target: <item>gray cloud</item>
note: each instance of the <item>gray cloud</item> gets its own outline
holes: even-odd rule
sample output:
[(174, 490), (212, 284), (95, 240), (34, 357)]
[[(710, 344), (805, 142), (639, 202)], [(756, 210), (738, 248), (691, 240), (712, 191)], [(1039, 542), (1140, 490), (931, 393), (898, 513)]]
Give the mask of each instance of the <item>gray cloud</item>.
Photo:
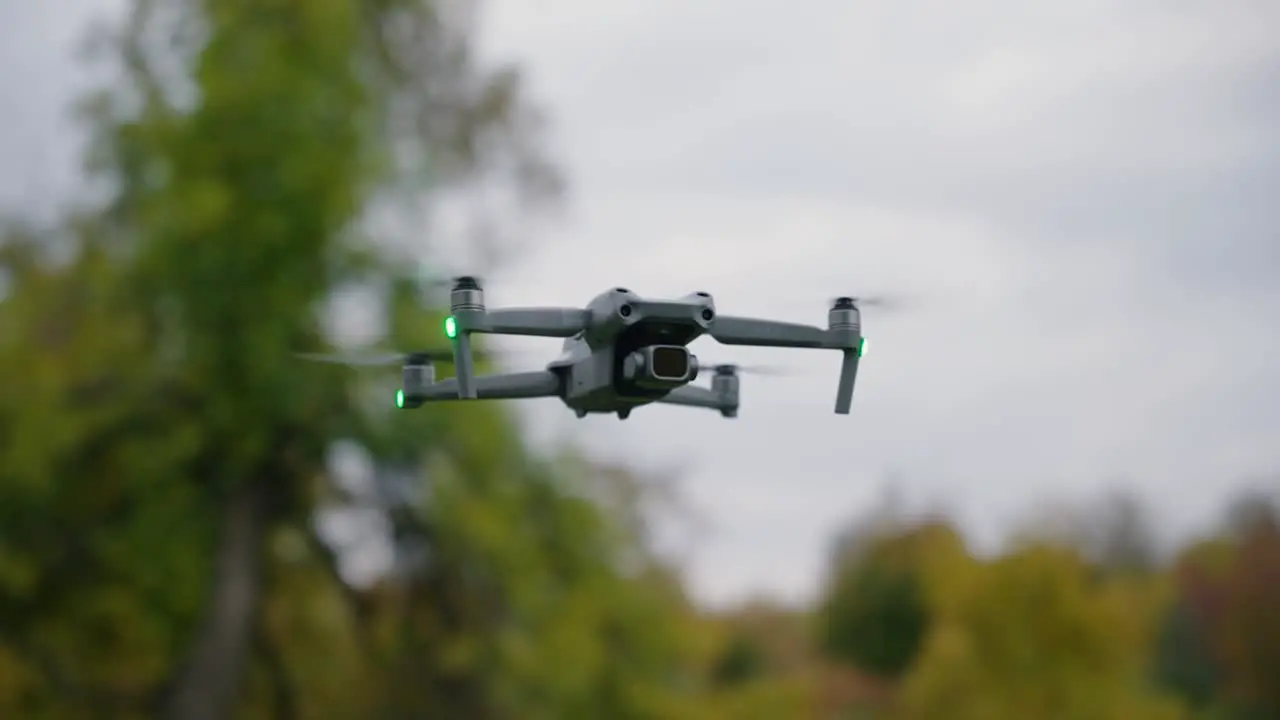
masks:
[(0, 144), (0, 210), (19, 208), (48, 215), (53, 209), (54, 198), (62, 197), (77, 186), (75, 178), (83, 142), (71, 112), (73, 100), (89, 88), (89, 75), (78, 57), (90, 23), (119, 10), (121, 0), (75, 0), (54, 6), (35, 3), (9, 3), (0, 5), (0, 109), (6, 121)]
[(576, 180), (574, 221), (492, 292), (516, 302), (578, 301), (617, 280), (655, 294), (701, 288), (714, 292), (723, 309), (821, 320), (824, 298), (849, 289), (899, 289), (917, 300), (914, 312), (868, 320), (872, 349), (851, 418), (830, 416), (835, 361), (806, 354), (699, 347), (700, 352), (788, 362), (810, 373), (798, 379), (748, 381), (738, 423), (664, 407), (617, 422), (564, 420), (551, 404), (533, 411), (538, 421), (640, 459), (687, 459), (687, 490), (720, 528), (694, 558), (693, 575), (701, 594), (720, 599), (753, 587), (800, 595), (812, 588), (824, 538), (838, 521), (875, 499), (886, 472), (897, 470), (909, 495), (949, 501), (987, 543), (1038, 498), (1088, 492), (1124, 477), (1152, 497), (1181, 530), (1206, 521), (1236, 479), (1275, 467), (1280, 385), (1273, 367), (1280, 303), (1275, 289), (1280, 168), (1277, 11), (1266, 3), (802, 3), (742, 2), (615, 4), (616, 10), (565, 1), (492, 6), (492, 46), (529, 62), (535, 86), (555, 108), (559, 142)]

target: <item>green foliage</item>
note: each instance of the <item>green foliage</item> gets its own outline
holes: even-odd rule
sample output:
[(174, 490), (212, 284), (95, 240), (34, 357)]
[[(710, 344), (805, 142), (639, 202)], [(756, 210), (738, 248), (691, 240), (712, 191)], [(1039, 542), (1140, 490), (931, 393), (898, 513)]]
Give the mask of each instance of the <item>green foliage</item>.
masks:
[(1280, 662), (1280, 626), (1274, 609), (1280, 606), (1280, 527), (1280, 514), (1267, 498), (1245, 497), (1231, 511), (1226, 536), (1195, 545), (1184, 550), (1177, 572), (1177, 596), (1174, 607), (1178, 624), (1169, 628), (1170, 641), (1158, 648), (1157, 664), (1164, 684), (1200, 706), (1216, 707), (1229, 717), (1270, 717), (1280, 713), (1280, 692), (1274, 679), (1274, 669)]
[(707, 717), (728, 720), (770, 720), (774, 718), (807, 718), (817, 716), (812, 683), (805, 677), (787, 677), (767, 676), (740, 686), (734, 692), (711, 696), (708, 703)]
[[(50, 232), (14, 231), (2, 246), (7, 288), (0, 305), (0, 368), (27, 380), (0, 401), (0, 716), (33, 718), (130, 717), (595, 717), (682, 717), (695, 686), (684, 626), (690, 614), (680, 593), (647, 556), (623, 510), (585, 499), (587, 483), (635, 483), (625, 471), (536, 458), (503, 408), (476, 404), (396, 412), (389, 401), (395, 383), (298, 363), (292, 353), (322, 345), (318, 312), (332, 292), (351, 280), (394, 278), (395, 254), (380, 255), (356, 233), (394, 189), (437, 190), (502, 171), (531, 198), (555, 186), (527, 132), (530, 116), (513, 72), (484, 72), (470, 57), (466, 20), (433, 3), (383, 0), (311, 2), (212, 0), (160, 4), (139, 0), (112, 48), (125, 64), (125, 81), (87, 104), (95, 142), (90, 168), (113, 192), (108, 202)], [(368, 588), (342, 578), (341, 562), (358, 549), (331, 546), (316, 530), (317, 513), (369, 506), (330, 474), (327, 455), (338, 442), (363, 449), (372, 459), (377, 486), (405, 479), (410, 496), (374, 508), (401, 566)], [(385, 285), (390, 345), (438, 344), (439, 308), (423, 307), (401, 278)], [(73, 260), (54, 265), (39, 252), (56, 242)]]
[(1178, 718), (1177, 706), (1146, 693), (1143, 688), (1148, 630), (1144, 625), (1145, 606), (1128, 586), (1093, 582), (1089, 568), (1070, 550), (1031, 546), (987, 565), (973, 565), (967, 591), (944, 606), (924, 652), (903, 688), (902, 707), (907, 717)]
[(1218, 690), (1218, 669), (1211, 653), (1203, 624), (1185, 599), (1177, 598), (1167, 610), (1156, 641), (1154, 671), (1157, 685), (1185, 701), (1189, 706), (1199, 709), (1209, 707), (1214, 700)]
[(877, 675), (896, 677), (905, 671), (915, 657), (927, 629), (928, 616), (919, 576), (912, 571), (886, 568), (869, 562), (849, 574), (847, 604), (829, 603), (823, 608), (827, 619), (824, 636), (830, 654)]
[(871, 674), (888, 678), (899, 678), (913, 662), (929, 630), (931, 611), (925, 589), (925, 566), (921, 557), (939, 529), (929, 524), (867, 539), (864, 546), (852, 547), (837, 555), (834, 573), (820, 609), (820, 633), (822, 645), (830, 657), (849, 663)]
[(0, 345), (0, 367), (27, 381), (9, 387), (0, 404), (0, 592), (0, 629), (10, 661), (22, 667), (14, 675), (28, 678), (0, 696), (0, 704), (25, 717), (69, 717), (93, 707), (118, 707), (123, 715), (143, 711), (138, 695), (163, 680), (169, 666), (180, 654), (202, 605), (212, 541), (211, 526), (202, 508), (209, 498), (202, 486), (174, 480), (199, 460), (205, 448), (201, 436), (186, 417), (184, 388), (161, 374), (142, 375), (151, 365), (145, 319), (121, 302), (121, 288), (105, 255), (90, 248), (69, 265), (55, 266), (41, 259), (29, 239), (18, 236), (6, 242), (4, 264), (14, 279), (10, 295), (0, 308), (6, 342)]
[(741, 633), (734, 633), (711, 670), (711, 678), (714, 683), (721, 686), (736, 685), (752, 680), (764, 674), (767, 668), (767, 659), (761, 647), (751, 638)]

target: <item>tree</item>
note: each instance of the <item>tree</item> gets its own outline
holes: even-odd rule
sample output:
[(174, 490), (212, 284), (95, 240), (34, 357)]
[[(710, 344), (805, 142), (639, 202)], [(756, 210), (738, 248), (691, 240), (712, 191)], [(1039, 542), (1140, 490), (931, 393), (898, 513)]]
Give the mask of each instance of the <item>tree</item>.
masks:
[(1045, 506), (1033, 515), (1016, 537), (1020, 541), (1065, 544), (1078, 548), (1086, 559), (1101, 573), (1108, 576), (1145, 576), (1156, 572), (1160, 561), (1159, 544), (1151, 517), (1140, 497), (1125, 490), (1112, 490), (1086, 503), (1078, 504), (1058, 502)]
[(866, 533), (857, 532), (857, 526), (840, 539), (833, 554), (828, 582), (818, 609), (820, 645), (828, 657), (847, 663), (871, 675), (891, 680), (901, 677), (912, 665), (929, 631), (933, 614), (927, 579), (956, 555), (963, 556), (963, 546), (958, 535), (944, 523), (931, 520), (913, 524), (883, 524)]
[(1178, 706), (1145, 691), (1148, 602), (1126, 584), (1096, 582), (1084, 561), (1071, 550), (1042, 545), (1028, 546), (988, 564), (970, 563), (968, 582), (950, 584), (952, 591), (965, 588), (938, 606), (939, 615), (920, 658), (904, 682), (900, 709), (904, 717), (992, 718), (1011, 717), (1081, 718), (1180, 718)]
[(108, 713), (120, 718), (148, 715), (148, 693), (164, 681), (200, 611), (213, 546), (203, 487), (176, 481), (170, 471), (197, 463), (204, 449), (190, 417), (189, 394), (172, 377), (153, 372), (156, 361), (146, 317), (124, 302), (110, 256), (91, 244), (66, 265), (48, 259), (44, 233), (12, 232), (3, 245), (0, 262), (12, 279), (9, 296), (0, 304), (0, 367), (26, 379), (8, 388), (0, 401), (0, 614), (0, 644), (19, 681), (0, 696), (0, 714), (25, 717), (69, 717)]
[(1204, 710), (1214, 703), (1218, 689), (1219, 668), (1213, 657), (1204, 624), (1186, 597), (1178, 597), (1170, 605), (1163, 617), (1155, 648), (1154, 673), (1157, 685), (1183, 700), (1193, 709)]
[(1094, 511), (1088, 514), (1095, 520), (1090, 526), (1085, 547), (1088, 558), (1105, 572), (1112, 574), (1126, 575), (1151, 573), (1156, 569), (1159, 559), (1158, 544), (1152, 522), (1141, 499), (1131, 493), (1113, 492), (1105, 496)]
[[(388, 401), (394, 386), (336, 369), (298, 365), (292, 353), (324, 344), (317, 309), (343, 283), (389, 278), (401, 258), (361, 236), (394, 189), (420, 189), (424, 168), (431, 194), (503, 176), (532, 200), (556, 185), (530, 139), (516, 74), (479, 69), (466, 46), (471, 23), (466, 3), (206, 0), (164, 4), (138, 0), (114, 47), (127, 81), (88, 104), (96, 140), (90, 166), (111, 197), (53, 230), (13, 232), (3, 247), (7, 294), (0, 302), (0, 366), (30, 379), (0, 400), (0, 670), (0, 715), (20, 717), (366, 717), (430, 712), (467, 717), (665, 717), (685, 712), (690, 691), (683, 630), (689, 614), (679, 588), (638, 541), (633, 517), (585, 497), (588, 482), (636, 482), (620, 470), (538, 457), (521, 440), (519, 426), (499, 407), (467, 404), (398, 414)], [(370, 509), (380, 520), (371, 528), (395, 549), (395, 570), (370, 587), (354, 587), (340, 572), (344, 553), (315, 530), (319, 508)], [(398, 278), (383, 284), (392, 345), (436, 345), (441, 314)], [(362, 447), (373, 459), (377, 506), (344, 490), (325, 460), (338, 441)], [(40, 253), (53, 245), (72, 261), (57, 264)]]
[(1199, 705), (1224, 708), (1224, 712), (1244, 718), (1267, 717), (1280, 713), (1280, 695), (1272, 678), (1276, 664), (1280, 662), (1280, 625), (1273, 610), (1280, 604), (1280, 524), (1273, 500), (1264, 494), (1248, 493), (1232, 503), (1222, 535), (1192, 545), (1184, 550), (1175, 575), (1177, 594), (1166, 626), (1166, 642), (1158, 647), (1157, 662), (1162, 683)]
[(922, 579), (916, 569), (896, 567), (873, 554), (846, 571), (822, 608), (824, 646), (829, 654), (877, 676), (896, 678), (906, 671), (916, 656), (928, 628), (929, 615)]
[(1256, 522), (1247, 529), (1239, 544), (1238, 555), (1225, 589), (1226, 612), (1220, 616), (1218, 639), (1224, 670), (1225, 689), (1237, 703), (1264, 717), (1280, 716), (1280, 686), (1275, 679), (1275, 669), (1280, 666), (1280, 618), (1275, 611), (1280, 605), (1280, 524), (1273, 519)]
[(735, 685), (747, 682), (760, 676), (767, 670), (767, 660), (762, 649), (754, 639), (741, 632), (735, 632), (730, 637), (724, 649), (712, 668), (712, 682), (718, 685)]
[[(98, 167), (117, 190), (103, 214), (116, 251), (128, 255), (135, 302), (155, 318), (158, 345), (175, 348), (180, 361), (160, 370), (188, 390), (205, 451), (185, 472), (221, 508), (205, 615), (186, 661), (168, 686), (166, 713), (181, 718), (224, 717), (236, 703), (263, 591), (262, 547), (272, 528), (307, 517), (306, 479), (322, 472), (325, 449), (352, 410), (342, 382), (300, 369), (291, 353), (317, 342), (316, 308), (344, 275), (354, 248), (347, 236), (381, 179), (378, 164), (403, 133), (393, 131), (392, 104), (406, 101), (417, 121), (426, 117), (422, 71), (408, 63), (424, 59), (421, 43), (392, 42), (387, 18), (429, 43), (458, 44), (433, 7), (417, 3), (377, 2), (252, 3), (241, 0), (212, 0), (160, 6), (145, 0), (136, 3), (119, 45), (127, 69), (127, 84), (96, 102)], [(432, 77), (466, 89), (448, 98), (456, 104), (432, 106), (433, 120), (451, 122), (457, 158), (479, 161), (466, 144), (504, 119), (487, 116), (477, 107), (493, 98), (463, 96), (488, 82), (457, 61)], [(167, 30), (177, 41), (172, 53), (158, 54), (148, 38)], [(192, 68), (188, 88), (164, 82), (185, 64)], [(322, 380), (333, 392), (315, 393)]]

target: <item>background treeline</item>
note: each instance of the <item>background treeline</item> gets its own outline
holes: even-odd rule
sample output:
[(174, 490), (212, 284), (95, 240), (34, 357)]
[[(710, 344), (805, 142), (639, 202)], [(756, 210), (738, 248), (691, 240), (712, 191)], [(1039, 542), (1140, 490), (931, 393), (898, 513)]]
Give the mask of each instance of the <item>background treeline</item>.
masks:
[[(1264, 718), (1280, 713), (1280, 544), (1275, 507), (1256, 499), (1242, 505), (1222, 532), (1168, 559), (1152, 552), (1133, 512), (1103, 526), (1091, 522), (1028, 538), (999, 558), (976, 558), (945, 519), (856, 521), (832, 557), (829, 586), (819, 607), (707, 614), (687, 602), (678, 573), (650, 551), (645, 532), (650, 482), (568, 451), (551, 454), (528, 447), (507, 410), (487, 403), (394, 411), (395, 378), (298, 363), (293, 353), (325, 348), (331, 299), (352, 287), (379, 301), (387, 346), (428, 347), (438, 344), (442, 301), (405, 271), (405, 226), (419, 233), (418, 199), (503, 198), (501, 215), (472, 205), (481, 233), (458, 240), (487, 251), (502, 247), (502, 220), (522, 221), (560, 190), (555, 168), (538, 152), (538, 117), (513, 70), (479, 66), (470, 47), (474, 9), (467, 3), (412, 0), (134, 0), (123, 25), (97, 37), (97, 66), (118, 69), (114, 82), (80, 106), (91, 140), (85, 163), (85, 197), (47, 226), (13, 214), (0, 242), (0, 504), (0, 718), (106, 718), (732, 718), (827, 717)], [(381, 555), (380, 572), (355, 583), (360, 559)]]
[(716, 666), (721, 686), (782, 697), (789, 678), (793, 701), (809, 703), (791, 716), (891, 718), (1149, 718), (1256, 719), (1280, 717), (1280, 620), (1280, 495), (1263, 491), (1242, 495), (1225, 515), (1219, 531), (1168, 553), (1159, 541), (1159, 529), (1134, 498), (1120, 493), (1076, 510), (1057, 508), (1052, 518), (1040, 518), (996, 557), (980, 557), (966, 547), (962, 534), (941, 515), (908, 518), (890, 506), (855, 522), (835, 545), (824, 595), (814, 609), (789, 610), (757, 604), (727, 618), (728, 638)]

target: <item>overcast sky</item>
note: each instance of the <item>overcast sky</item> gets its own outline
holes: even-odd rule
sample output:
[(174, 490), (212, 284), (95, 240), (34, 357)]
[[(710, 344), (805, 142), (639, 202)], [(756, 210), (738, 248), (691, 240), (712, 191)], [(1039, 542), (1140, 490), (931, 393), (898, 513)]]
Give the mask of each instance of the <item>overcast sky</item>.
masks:
[[(578, 304), (617, 284), (654, 297), (706, 289), (724, 312), (824, 323), (827, 300), (837, 294), (897, 293), (910, 301), (900, 313), (864, 313), (868, 347), (851, 416), (831, 414), (839, 359), (831, 352), (726, 349), (701, 340), (694, 349), (706, 359), (784, 364), (798, 376), (744, 379), (741, 418), (673, 406), (639, 410), (626, 422), (604, 417), (578, 420), (551, 400), (522, 404), (540, 438), (570, 437), (598, 453), (681, 474), (683, 494), (710, 523), (686, 558), (697, 595), (716, 602), (759, 591), (800, 598), (814, 590), (829, 537), (842, 521), (874, 504), (888, 478), (914, 503), (945, 502), (981, 543), (991, 544), (1038, 501), (1088, 495), (1122, 482), (1151, 498), (1172, 531), (1188, 532), (1213, 520), (1230, 492), (1280, 467), (1280, 3), (1268, 0), (995, 1), (843, 0), (503, 0), (486, 6), (484, 44), (491, 56), (520, 61), (553, 123), (553, 147), (570, 175), (569, 212), (489, 284), (489, 304)], [(67, 4), (2, 3), (0, 12), (0, 105), (7, 127), (0, 139), (0, 201), (27, 202), (71, 175), (73, 155), (59, 121), (76, 87)], [(552, 351), (555, 342), (510, 342), (510, 346)], [(113, 0), (74, 0), (73, 7), (110, 6)]]

